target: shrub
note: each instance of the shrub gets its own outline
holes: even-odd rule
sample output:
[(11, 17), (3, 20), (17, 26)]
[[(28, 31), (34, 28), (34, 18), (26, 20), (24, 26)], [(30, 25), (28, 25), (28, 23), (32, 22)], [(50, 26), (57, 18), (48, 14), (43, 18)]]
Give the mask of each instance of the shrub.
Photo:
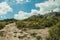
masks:
[(49, 38), (46, 39), (49, 40), (60, 40), (60, 23), (59, 23), (55, 25), (51, 28), (50, 28), (49, 32), (50, 34)]
[(0, 36), (2, 37), (6, 36), (5, 33), (5, 31), (0, 31)]
[(36, 36), (37, 40), (42, 40), (41, 36), (37, 36), (37, 38)]
[(37, 33), (32, 33), (31, 36), (36, 37)]
[(0, 22), (0, 29), (3, 29), (5, 27), (6, 23), (7, 22)]
[(25, 26), (25, 25), (24, 21), (17, 21), (16, 24), (18, 29), (24, 28)]

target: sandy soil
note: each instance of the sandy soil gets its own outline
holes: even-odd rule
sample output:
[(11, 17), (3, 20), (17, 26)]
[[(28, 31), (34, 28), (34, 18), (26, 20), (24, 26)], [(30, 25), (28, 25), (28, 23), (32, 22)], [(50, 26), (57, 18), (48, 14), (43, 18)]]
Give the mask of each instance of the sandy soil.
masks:
[(16, 24), (14, 23), (13, 23), (6, 25), (5, 28), (4, 27), (1, 31), (0, 29), (0, 40), (46, 40), (46, 36), (47, 38), (49, 34), (48, 32), (48, 28), (42, 29), (26, 29), (28, 28), (24, 29), (20, 29), (20, 30), (16, 28)]

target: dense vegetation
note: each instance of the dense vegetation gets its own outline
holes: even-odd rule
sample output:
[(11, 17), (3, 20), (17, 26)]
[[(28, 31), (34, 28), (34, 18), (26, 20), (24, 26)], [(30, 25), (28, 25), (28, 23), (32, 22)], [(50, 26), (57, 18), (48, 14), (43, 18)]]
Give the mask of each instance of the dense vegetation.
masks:
[(0, 29), (4, 28), (6, 24), (6, 22), (0, 22)]
[(0, 20), (0, 29), (2, 29), (6, 26), (5, 25), (18, 21), (14, 19), (6, 19), (4, 20)]
[(47, 39), (48, 40), (60, 40), (60, 22), (55, 25), (51, 27), (49, 31), (50, 35)]
[(21, 21), (21, 20), (16, 22), (18, 28), (28, 28), (37, 29), (49, 27), (53, 27), (52, 26), (57, 24), (60, 20), (59, 17), (60, 19), (60, 13), (58, 12), (55, 12), (51, 13), (43, 15), (35, 15), (27, 19)]

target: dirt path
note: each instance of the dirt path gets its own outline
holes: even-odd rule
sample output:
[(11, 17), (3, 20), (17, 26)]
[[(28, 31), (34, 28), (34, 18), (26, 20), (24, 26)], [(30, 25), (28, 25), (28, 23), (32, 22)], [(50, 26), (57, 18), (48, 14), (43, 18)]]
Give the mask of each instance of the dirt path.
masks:
[(14, 23), (7, 25), (6, 26), (4, 29), (0, 30), (0, 40), (36, 40), (40, 39), (41, 40), (45, 40), (46, 36), (47, 38), (49, 34), (48, 32), (48, 28), (42, 29), (20, 29), (20, 30), (16, 28), (16, 24)]

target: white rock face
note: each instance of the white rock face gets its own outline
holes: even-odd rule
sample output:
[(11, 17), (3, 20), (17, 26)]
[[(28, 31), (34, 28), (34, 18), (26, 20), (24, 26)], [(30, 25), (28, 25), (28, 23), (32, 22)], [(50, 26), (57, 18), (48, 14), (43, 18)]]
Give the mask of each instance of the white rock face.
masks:
[(6, 27), (1, 30), (0, 31), (0, 40), (37, 40), (38, 35), (40, 38), (40, 39), (45, 40), (46, 36), (47, 38), (49, 34), (48, 32), (48, 28), (44, 29), (20, 29), (20, 30), (17, 28), (15, 23), (11, 23), (13, 24), (6, 25)]

